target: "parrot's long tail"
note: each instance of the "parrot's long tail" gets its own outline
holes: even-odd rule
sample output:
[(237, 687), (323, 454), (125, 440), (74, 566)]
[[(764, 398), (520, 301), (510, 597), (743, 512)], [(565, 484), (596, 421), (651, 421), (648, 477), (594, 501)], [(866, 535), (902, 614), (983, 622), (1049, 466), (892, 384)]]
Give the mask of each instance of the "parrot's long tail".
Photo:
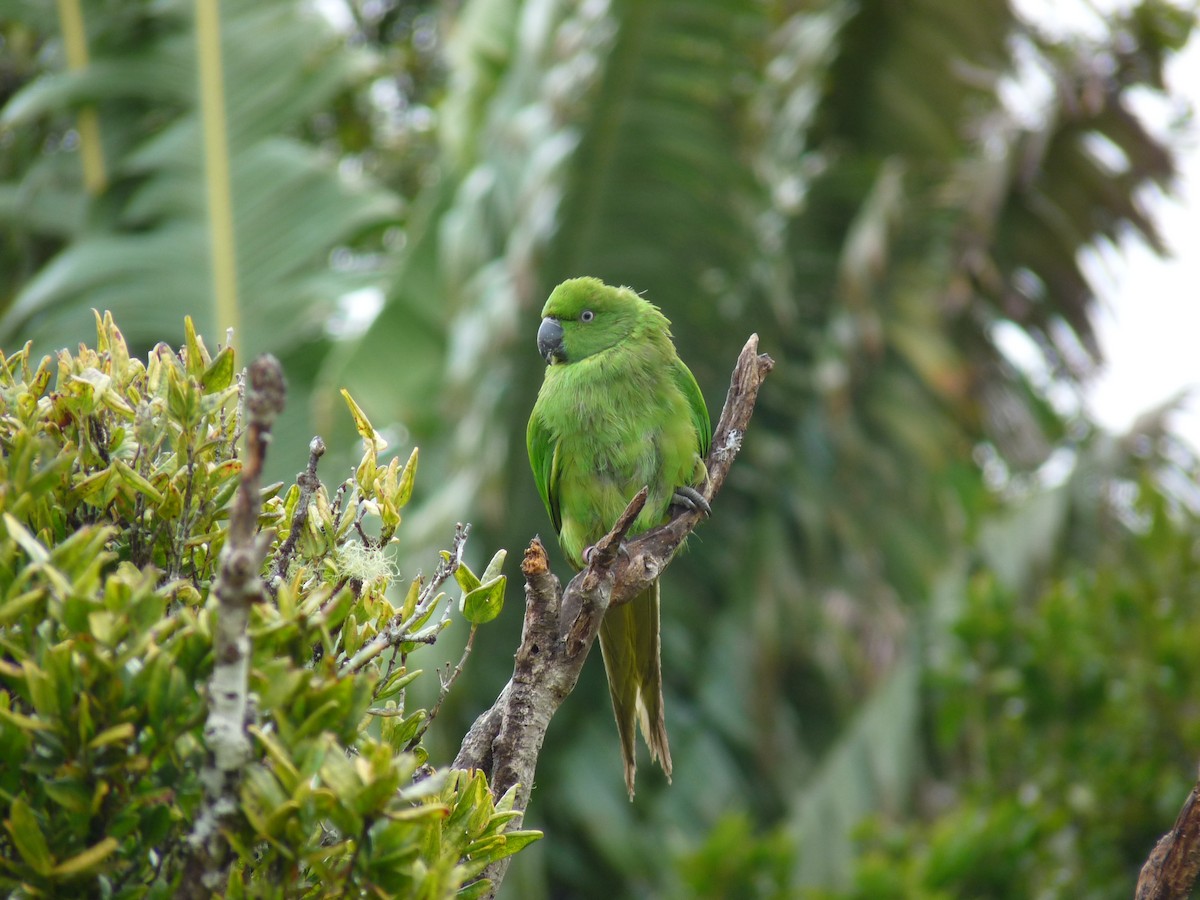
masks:
[(608, 611), (601, 625), (599, 637), (615, 716), (619, 733), (627, 788), (632, 800), (636, 773), (635, 730), (639, 725), (650, 751), (652, 760), (658, 760), (670, 781), (672, 766), (664, 715), (660, 650), (659, 586), (657, 582), (629, 603)]

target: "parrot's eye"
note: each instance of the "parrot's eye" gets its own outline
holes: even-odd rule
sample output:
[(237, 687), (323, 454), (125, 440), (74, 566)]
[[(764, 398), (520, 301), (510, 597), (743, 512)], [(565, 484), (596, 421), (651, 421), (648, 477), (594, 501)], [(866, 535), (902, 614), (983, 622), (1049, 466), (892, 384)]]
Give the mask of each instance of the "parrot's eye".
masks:
[(584, 310), (580, 315), (580, 320), (585, 323), (593, 320), (596, 314), (591, 310)]

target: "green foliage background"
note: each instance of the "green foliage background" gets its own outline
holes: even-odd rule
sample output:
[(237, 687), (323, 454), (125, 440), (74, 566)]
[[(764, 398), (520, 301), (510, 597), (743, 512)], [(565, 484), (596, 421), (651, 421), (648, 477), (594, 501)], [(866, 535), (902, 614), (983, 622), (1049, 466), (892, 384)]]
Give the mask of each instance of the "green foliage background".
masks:
[[(1172, 186), (1175, 147), (1142, 122), (1132, 97), (1168, 96), (1163, 65), (1194, 34), (1195, 9), (1161, 0), (1133, 3), (1085, 35), (1047, 35), (1002, 0), (825, 0), (804, 4), (742, 0), (499, 0), (345, 3), (333, 25), (291, 0), (251, 3), (222, 4), (245, 348), (278, 352), (301, 399), (277, 441), (282, 475), (299, 469), (313, 428), (326, 436), (337, 465), (353, 465), (357, 433), (335, 412), (344, 386), (396, 444), (422, 443), (424, 477), (405, 527), (406, 540), (428, 548), (468, 517), (481, 544), (518, 547), (547, 526), (523, 457), (523, 428), (541, 373), (532, 342), (543, 297), (563, 277), (589, 273), (645, 291), (673, 320), (677, 341), (715, 413), (736, 351), (753, 330), (779, 363), (764, 392), (746, 448), (714, 515), (665, 584), (663, 642), (675, 784), (644, 783), (633, 806), (624, 800), (601, 674), (592, 666), (549, 732), (530, 813), (551, 837), (515, 862), (507, 896), (724, 896), (1128, 896), (1138, 867), (1185, 797), (1195, 758), (1194, 664), (1184, 652), (1195, 622), (1196, 461), (1152, 412), (1129, 436), (1104, 435), (1082, 414), (1077, 393), (1100, 361), (1093, 331), (1096, 298), (1080, 255), (1093, 246), (1135, 240), (1162, 245), (1144, 198)], [(112, 306), (136, 345), (164, 339), (188, 311), (213, 335), (197, 163), (190, 10), (185, 4), (83, 3), (92, 67), (68, 75), (52, 10), (6, 1), (0, 160), (0, 342), (69, 343), (88, 329), (87, 306)], [(519, 622), (510, 609), (445, 707), (447, 745), (504, 683)], [(100, 118), (110, 187), (94, 197), (81, 187), (76, 118), (90, 103)], [(338, 299), (365, 286), (383, 303), (366, 326)], [(1022, 369), (1001, 349), (1013, 340), (1036, 348), (1042, 364)]]

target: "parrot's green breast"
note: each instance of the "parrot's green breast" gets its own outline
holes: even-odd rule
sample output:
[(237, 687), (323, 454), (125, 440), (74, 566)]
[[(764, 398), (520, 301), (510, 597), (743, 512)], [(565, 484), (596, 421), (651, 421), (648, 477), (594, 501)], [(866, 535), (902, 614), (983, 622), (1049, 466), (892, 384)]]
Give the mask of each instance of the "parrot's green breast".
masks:
[(583, 567), (582, 551), (602, 538), (642, 486), (650, 488), (649, 500), (630, 532), (644, 531), (664, 521), (675, 486), (695, 483), (700, 440), (688, 414), (687, 401), (670, 380), (667, 368), (650, 365), (619, 349), (609, 352), (616, 359), (594, 358), (569, 366), (552, 366), (542, 390), (569, 401), (538, 406), (555, 443), (556, 484), (554, 488), (561, 521), (560, 544), (574, 566)]

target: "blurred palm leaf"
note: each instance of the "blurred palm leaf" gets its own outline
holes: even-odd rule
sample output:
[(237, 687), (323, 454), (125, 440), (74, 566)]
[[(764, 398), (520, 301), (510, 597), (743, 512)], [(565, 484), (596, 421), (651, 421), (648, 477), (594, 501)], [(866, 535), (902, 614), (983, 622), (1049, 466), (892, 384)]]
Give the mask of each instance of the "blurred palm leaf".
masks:
[(920, 720), (920, 650), (915, 640), (878, 689), (862, 703), (855, 717), (823, 759), (807, 790), (797, 795), (789, 820), (797, 850), (795, 884), (804, 887), (819, 887), (839, 883), (853, 867), (855, 850), (851, 837), (861, 820), (879, 812), (896, 815), (905, 809), (919, 769), (918, 727)]
[[(57, 191), (41, 188), (65, 180), (78, 193), (79, 176), (69, 170), (72, 156), (52, 153), (36, 159), (23, 175), (20, 202), (5, 211), (62, 241), (62, 248), (35, 277), (20, 285), (0, 324), (0, 335), (7, 343), (17, 336), (59, 345), (87, 335), (86, 307), (111, 308), (132, 341), (145, 344), (178, 333), (184, 313), (194, 315), (198, 329), (212, 336), (224, 333), (212, 310), (200, 126), (195, 109), (195, 48), (187, 3), (136, 8), (109, 21), (99, 8), (86, 7), (93, 59), (87, 70), (48, 73), (28, 83), (5, 105), (0, 126), (15, 131), (39, 121), (60, 119), (85, 102), (99, 109), (112, 185), (79, 215), (56, 222)], [(320, 332), (339, 295), (363, 283), (361, 275), (330, 271), (329, 252), (395, 219), (399, 204), (391, 192), (339, 175), (333, 161), (300, 135), (307, 120), (352, 86), (362, 84), (375, 70), (371, 55), (346, 48), (324, 19), (289, 2), (251, 3), (223, 3), (223, 47), (238, 254), (238, 275), (247, 350), (283, 352)]]
[[(33, 340), (41, 347), (68, 346), (89, 336), (89, 307), (111, 310), (132, 344), (144, 347), (179, 334), (186, 314), (211, 341), (223, 339), (228, 322), (218, 322), (213, 299), (203, 148), (197, 104), (196, 43), (189, 2), (83, 6), (91, 56), (87, 69), (65, 72), (57, 65), (33, 78), (11, 97), (0, 114), (0, 128), (12, 135), (37, 127), (52, 135), (70, 127), (72, 112), (87, 103), (98, 111), (110, 186), (96, 198), (83, 192), (77, 152), (41, 152), (8, 176), (0, 189), (2, 226), (51, 250), (40, 269), (1, 285), (0, 343)], [(350, 47), (316, 10), (285, 0), (234, 2), (221, 3), (224, 80), (239, 299), (239, 348), (248, 355), (270, 350), (286, 362), (294, 396), (281, 427), (271, 468), (278, 473), (293, 471), (303, 462), (310, 429), (306, 395), (330, 343), (325, 326), (343, 294), (380, 282), (388, 275), (367, 257), (346, 250), (347, 264), (335, 266), (331, 255), (340, 248), (370, 249), (402, 210), (396, 194), (353, 173), (309, 138), (310, 123), (379, 73), (379, 60), (367, 49)], [(31, 29), (51, 25), (25, 10)], [(57, 43), (50, 40), (50, 59), (57, 59)]]

